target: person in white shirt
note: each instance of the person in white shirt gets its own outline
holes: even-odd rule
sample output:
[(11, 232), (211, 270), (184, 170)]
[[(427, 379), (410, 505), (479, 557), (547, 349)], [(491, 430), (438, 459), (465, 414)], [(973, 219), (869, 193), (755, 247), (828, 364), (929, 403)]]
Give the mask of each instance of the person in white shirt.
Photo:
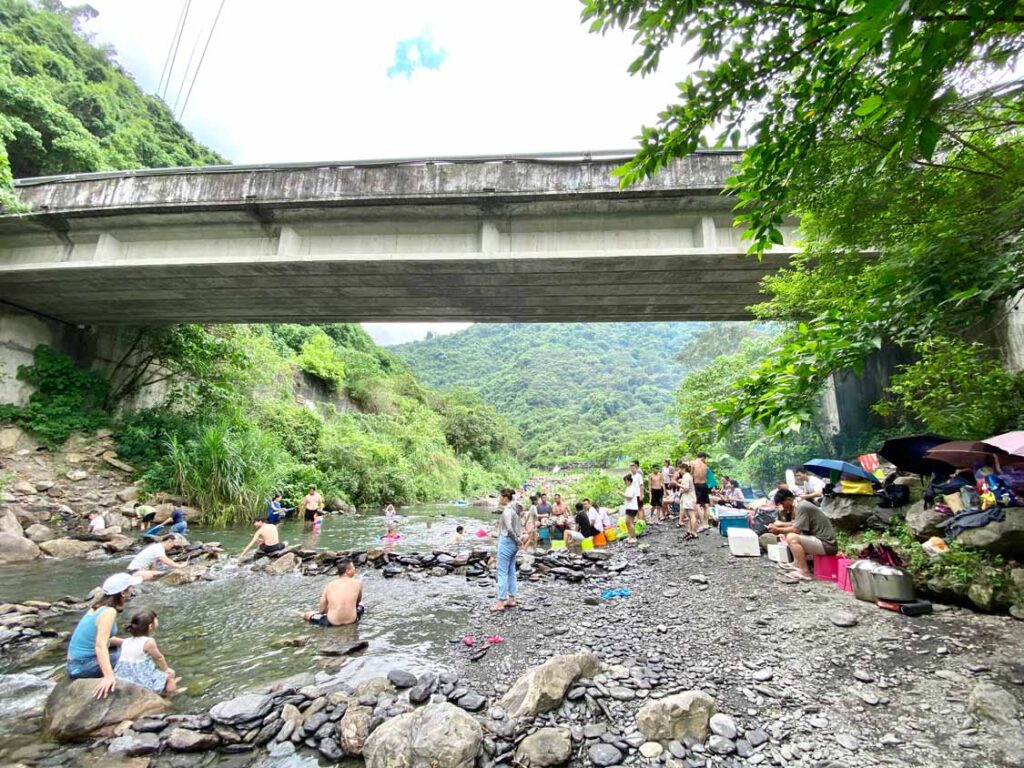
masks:
[(635, 523), (638, 513), (638, 495), (636, 482), (633, 474), (627, 474), (622, 478), (626, 488), (622, 493), (625, 501), (625, 507), (626, 525), (628, 533), (628, 541), (633, 543), (637, 542), (635, 530)]
[(167, 552), (176, 545), (176, 536), (171, 535), (158, 542), (150, 545), (141, 550), (133, 559), (127, 568), (129, 573), (142, 579), (148, 581), (162, 574), (162, 570), (155, 568), (158, 563), (170, 568), (177, 569), (184, 566), (168, 558)]
[(98, 511), (89, 512), (88, 518), (89, 518), (88, 528), (90, 533), (98, 533), (102, 531), (106, 528), (106, 522), (104, 516)]
[(630, 466), (631, 481), (636, 489), (636, 494), (638, 518), (645, 521), (644, 502), (644, 476), (637, 461), (633, 461)]
[(825, 484), (823, 480), (803, 470), (798, 470), (795, 474), (797, 482), (797, 495), (798, 499), (810, 500), (813, 501), (820, 498), (824, 492)]
[(599, 531), (604, 531), (612, 527), (610, 516), (606, 510), (602, 510), (597, 503), (591, 503), (589, 499), (583, 499), (584, 508), (592, 525)]

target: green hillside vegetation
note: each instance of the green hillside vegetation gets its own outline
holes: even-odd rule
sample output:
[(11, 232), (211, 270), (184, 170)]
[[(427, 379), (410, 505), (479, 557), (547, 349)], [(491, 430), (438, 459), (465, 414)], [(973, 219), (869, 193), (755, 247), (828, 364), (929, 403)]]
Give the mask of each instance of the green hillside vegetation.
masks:
[[(516, 448), (514, 431), (492, 408), (461, 392), (446, 396), (422, 387), (402, 362), (378, 346), (356, 325), (189, 326), (141, 331), (135, 355), (119, 369), (117, 381), (133, 380), (134, 387), (119, 387), (119, 398), (130, 398), (145, 382), (160, 379), (171, 386), (169, 398), (161, 407), (115, 416), (118, 403), (107, 380), (97, 373), (78, 370), (69, 359), (43, 346), (36, 351), (36, 365), (22, 368), (18, 375), (40, 387), (27, 407), (0, 406), (0, 418), (22, 425), (52, 445), (60, 444), (73, 429), (114, 427), (121, 457), (141, 470), (146, 489), (179, 492), (203, 510), (209, 522), (226, 522), (258, 515), (274, 490), (299, 500), (309, 485), (317, 485), (327, 497), (363, 505), (443, 500), (490, 491), (503, 485), (521, 482), (525, 473), (512, 456)], [(312, 407), (297, 400), (294, 386), (297, 368), (320, 380), (336, 394), (341, 407), (323, 401)], [(158, 364), (151, 355), (154, 349), (163, 353)]]
[(392, 348), (429, 386), (465, 389), (492, 405), (521, 431), (523, 459), (539, 467), (572, 461), (608, 462), (622, 455), (622, 445), (641, 432), (674, 426), (672, 392), (688, 369), (676, 359), (677, 352), (701, 326), (695, 323), (579, 323), (551, 324), (476, 325), (455, 334), (438, 336)]
[(182, 166), (225, 163), (224, 158), (198, 143), (176, 122), (164, 102), (141, 91), (128, 73), (113, 60), (113, 50), (92, 45), (80, 35), (80, 24), (96, 13), (87, 5), (66, 8), (53, 0), (41, 4), (47, 11), (24, 0), (0, 0), (0, 207), (20, 208), (12, 192), (11, 178), (106, 170)]

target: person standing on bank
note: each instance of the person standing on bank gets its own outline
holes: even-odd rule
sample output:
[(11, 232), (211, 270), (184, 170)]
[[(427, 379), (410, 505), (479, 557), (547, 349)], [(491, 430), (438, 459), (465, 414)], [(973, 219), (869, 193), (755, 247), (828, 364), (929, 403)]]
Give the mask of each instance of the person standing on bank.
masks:
[(500, 502), (505, 505), (497, 524), (497, 574), (498, 588), (497, 601), (491, 608), (491, 612), (500, 612), (517, 605), (516, 555), (520, 545), (524, 543), (525, 537), (517, 508), (513, 501), (514, 493), (513, 489), (505, 488), (500, 493)]
[(69, 641), (67, 661), (67, 674), (70, 679), (100, 679), (92, 694), (98, 699), (105, 698), (115, 687), (114, 667), (119, 657), (122, 640), (117, 637), (116, 617), (124, 610), (127, 601), (133, 596), (135, 587), (142, 583), (142, 579), (127, 573), (117, 573), (107, 578), (100, 589), (102, 593), (89, 610), (80, 620)]

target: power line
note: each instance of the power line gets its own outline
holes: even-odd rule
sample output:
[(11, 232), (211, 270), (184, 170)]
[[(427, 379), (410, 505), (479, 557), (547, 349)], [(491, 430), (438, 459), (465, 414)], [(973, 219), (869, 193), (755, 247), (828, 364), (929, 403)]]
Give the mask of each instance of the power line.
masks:
[(180, 113), (178, 113), (177, 119), (181, 120), (186, 109), (193, 88), (195, 84), (202, 66), (208, 49), (226, 1), (227, 0), (221, 0), (217, 13), (213, 21), (211, 28), (188, 90)]
[(188, 79), (189, 72), (191, 71), (195, 53), (198, 49), (200, 40), (202, 39), (202, 31), (200, 30), (196, 37), (190, 53), (188, 61), (186, 65), (186, 69), (179, 84), (172, 111), (172, 115), (176, 112), (179, 101), (184, 90), (185, 84)]
[(179, 16), (172, 39), (169, 45), (167, 53), (156, 92), (158, 94), (162, 91), (163, 85), (167, 72), (175, 42), (182, 29), (188, 3), (188, 0), (183, 0), (182, 9), (179, 14)]
[(187, 22), (187, 18), (191, 3), (191, 0), (185, 0), (185, 5), (182, 13), (180, 26), (173, 41), (173, 49), (168, 68), (166, 81), (161, 96), (165, 101), (172, 77), (174, 67), (177, 59), (179, 46), (183, 35), (183, 31)]

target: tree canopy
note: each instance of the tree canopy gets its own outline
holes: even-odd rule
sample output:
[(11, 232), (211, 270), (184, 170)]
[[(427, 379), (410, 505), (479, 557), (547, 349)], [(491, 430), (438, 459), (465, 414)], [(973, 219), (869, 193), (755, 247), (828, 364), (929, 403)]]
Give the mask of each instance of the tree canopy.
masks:
[[(728, 187), (737, 197), (737, 221), (756, 256), (782, 240), (777, 227), (787, 216), (799, 217), (805, 253), (780, 274), (764, 280), (770, 300), (754, 310), (760, 317), (789, 324), (777, 351), (723, 395), (716, 408), (720, 433), (746, 422), (773, 434), (792, 433), (815, 422), (815, 404), (830, 373), (859, 368), (881, 346), (895, 344), (933, 358), (940, 347), (926, 343), (933, 338), (990, 342), (1008, 303), (1024, 285), (1021, 223), (1024, 219), (1024, 78), (1020, 78), (1019, 59), (1024, 42), (1024, 4), (1002, 0), (955, 2), (878, 0), (775, 2), (656, 0), (587, 0), (583, 15), (595, 31), (625, 26), (644, 48), (630, 69), (642, 73), (654, 71), (668, 46), (687, 45), (699, 69), (679, 83), (680, 100), (662, 111), (655, 126), (642, 129), (638, 155), (619, 170), (625, 185), (644, 177), (704, 144), (752, 139)], [(891, 420), (929, 427), (925, 412), (901, 407), (886, 413)], [(980, 361), (974, 375), (985, 375)]]

